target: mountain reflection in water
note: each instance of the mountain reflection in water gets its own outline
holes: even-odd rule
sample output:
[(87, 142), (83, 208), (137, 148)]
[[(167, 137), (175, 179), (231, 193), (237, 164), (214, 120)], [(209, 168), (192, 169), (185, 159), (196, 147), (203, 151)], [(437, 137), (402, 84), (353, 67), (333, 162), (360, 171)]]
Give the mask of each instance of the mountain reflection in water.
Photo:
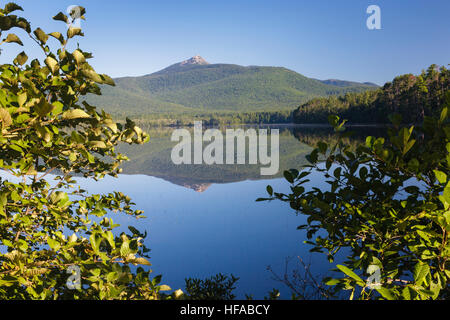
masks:
[[(149, 143), (142, 145), (120, 145), (119, 151), (128, 155), (130, 161), (123, 163), (123, 174), (142, 174), (161, 178), (174, 184), (189, 188), (198, 192), (203, 192), (212, 184), (228, 183), (249, 180), (272, 179), (282, 177), (284, 169), (299, 168), (307, 163), (305, 156), (309, 154), (317, 144), (317, 142), (322, 140), (330, 144), (338, 139), (332, 128), (325, 126), (297, 125), (251, 127), (256, 128), (280, 129), (279, 142), (280, 146), (279, 155), (279, 170), (274, 176), (264, 176), (260, 174), (261, 164), (215, 164), (211, 165), (201, 164), (187, 164), (175, 165), (171, 159), (172, 148), (179, 142), (172, 142), (170, 138), (175, 128), (169, 128), (147, 129), (151, 137)], [(356, 126), (346, 129), (355, 132), (351, 138), (346, 138), (347, 142), (355, 146), (359, 143), (362, 143), (367, 135), (381, 136), (382, 130), (378, 127), (370, 127)], [(248, 140), (247, 142), (246, 158), (248, 163)], [(241, 126), (245, 131), (249, 126)], [(210, 142), (203, 142), (204, 147)], [(224, 145), (224, 154), (226, 150)]]

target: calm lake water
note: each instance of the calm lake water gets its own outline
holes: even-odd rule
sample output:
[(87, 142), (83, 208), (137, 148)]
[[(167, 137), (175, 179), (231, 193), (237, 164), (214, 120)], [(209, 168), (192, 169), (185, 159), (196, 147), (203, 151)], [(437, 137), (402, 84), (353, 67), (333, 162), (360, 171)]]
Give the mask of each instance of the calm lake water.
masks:
[[(306, 218), (295, 213), (285, 202), (255, 202), (257, 198), (267, 196), (266, 187), (269, 183), (277, 192), (289, 192), (289, 185), (282, 177), (283, 170), (300, 167), (306, 163), (305, 157), (320, 140), (333, 141), (336, 137), (330, 128), (296, 127), (283, 126), (278, 128), (280, 132), (280, 170), (275, 176), (260, 176), (260, 165), (174, 165), (169, 155), (176, 142), (169, 141), (173, 129), (149, 130), (151, 142), (141, 146), (121, 146), (121, 150), (132, 159), (124, 165), (124, 173), (118, 178), (109, 177), (97, 182), (79, 178), (80, 185), (92, 193), (105, 193), (113, 191), (121, 191), (130, 196), (136, 204), (136, 209), (144, 210), (147, 218), (138, 220), (119, 214), (110, 213), (114, 221), (121, 225), (118, 231), (124, 230), (130, 225), (147, 232), (146, 245), (151, 249), (150, 256), (154, 275), (163, 274), (163, 284), (169, 284), (173, 289), (184, 288), (184, 279), (189, 277), (204, 278), (220, 273), (233, 275), (240, 278), (234, 292), (238, 298), (245, 298), (245, 294), (251, 294), (259, 300), (274, 288), (280, 289), (282, 298), (289, 299), (291, 294), (287, 287), (273, 278), (268, 266), (281, 277), (287, 269), (289, 274), (299, 267), (297, 256), (311, 264), (311, 271), (318, 276), (328, 275), (333, 267), (323, 254), (309, 253), (311, 246), (303, 243), (306, 239), (305, 232), (296, 230), (297, 226), (306, 223)], [(355, 144), (364, 141), (366, 135), (379, 135), (378, 128), (352, 128), (357, 134), (349, 141)], [(309, 187), (328, 188), (320, 176), (313, 174), (310, 178)]]
[[(290, 298), (290, 291), (281, 283), (273, 279), (272, 273), (266, 269), (269, 265), (275, 273), (283, 276), (286, 271), (290, 274), (299, 267), (297, 256), (311, 264), (311, 271), (320, 277), (329, 274), (333, 266), (323, 254), (309, 253), (311, 246), (303, 243), (306, 238), (305, 232), (296, 230), (297, 226), (305, 223), (306, 218), (295, 213), (285, 202), (255, 202), (257, 198), (267, 196), (265, 189), (269, 183), (278, 192), (289, 192), (289, 184), (281, 177), (284, 169), (299, 168), (306, 163), (305, 157), (320, 139), (331, 141), (336, 138), (331, 128), (314, 128), (310, 126), (280, 127), (280, 170), (276, 176), (260, 176), (259, 165), (174, 165), (170, 159), (171, 148), (177, 143), (170, 141), (171, 129), (150, 130), (151, 142), (143, 146), (123, 147), (121, 151), (125, 152), (132, 159), (124, 167), (124, 174), (117, 179), (109, 178), (94, 184), (88, 182), (86, 187), (96, 192), (106, 192), (114, 190), (121, 190), (132, 198), (138, 208), (144, 210), (146, 219), (136, 220), (118, 215), (115, 219), (125, 229), (129, 224), (148, 232), (146, 243), (150, 250), (153, 274), (163, 274), (163, 281), (175, 289), (184, 287), (184, 279), (190, 277), (206, 278), (219, 273), (232, 274), (240, 278), (235, 293), (238, 298), (244, 298), (246, 294), (253, 294), (255, 298), (263, 298), (273, 288), (280, 289), (283, 298)], [(356, 135), (350, 142), (355, 144), (364, 141), (366, 135), (378, 135), (379, 128), (352, 128)], [(309, 186), (328, 188), (320, 176), (313, 174)]]

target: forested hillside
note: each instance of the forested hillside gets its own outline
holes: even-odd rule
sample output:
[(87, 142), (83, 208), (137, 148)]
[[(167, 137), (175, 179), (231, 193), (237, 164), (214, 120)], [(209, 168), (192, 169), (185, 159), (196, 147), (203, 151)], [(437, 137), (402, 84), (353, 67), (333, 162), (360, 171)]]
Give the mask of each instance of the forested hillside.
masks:
[(382, 87), (375, 90), (358, 93), (348, 93), (344, 95), (321, 98), (315, 98), (303, 104), (294, 111), (293, 117), (294, 123), (326, 123), (329, 115), (337, 115), (354, 123), (385, 123), (389, 122), (388, 116), (393, 113), (397, 113), (401, 115), (405, 123), (420, 122), (425, 115), (431, 115), (440, 110), (445, 98), (444, 92), (450, 88), (450, 71), (444, 67), (432, 65), (419, 75), (407, 74), (396, 77), (392, 82), (388, 82)]
[(89, 95), (88, 102), (99, 106), (117, 117), (126, 116), (138, 117), (144, 115), (159, 113), (172, 113), (176, 112), (187, 113), (228, 112), (251, 112), (293, 110), (298, 105), (315, 97), (342, 94), (349, 92), (359, 92), (374, 88), (374, 85), (351, 82), (342, 82), (337, 85), (326, 84), (318, 80), (312, 79), (282, 67), (268, 67), (250, 66), (246, 67), (232, 64), (209, 64), (202, 59), (202, 63), (188, 62), (195, 58), (176, 64), (155, 73), (139, 77), (127, 77), (114, 79), (116, 87), (102, 87), (102, 96)]

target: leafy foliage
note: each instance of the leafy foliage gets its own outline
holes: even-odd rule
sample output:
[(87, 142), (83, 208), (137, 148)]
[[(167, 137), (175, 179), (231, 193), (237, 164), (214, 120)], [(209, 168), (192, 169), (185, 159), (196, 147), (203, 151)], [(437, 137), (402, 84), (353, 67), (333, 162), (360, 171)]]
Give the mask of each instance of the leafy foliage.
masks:
[(409, 74), (399, 76), (379, 89), (360, 93), (347, 93), (341, 96), (332, 96), (325, 98), (316, 98), (301, 105), (293, 114), (294, 122), (299, 123), (325, 123), (330, 115), (337, 115), (354, 123), (389, 123), (388, 114), (397, 113), (401, 115), (404, 123), (412, 123), (421, 122), (424, 116), (438, 115), (444, 102), (444, 92), (450, 88), (450, 71), (444, 67), (439, 68), (435, 65), (431, 65), (427, 70), (416, 76)]
[[(450, 230), (450, 126), (448, 110), (450, 106), (450, 93), (446, 92), (446, 101), (441, 107), (441, 113), (436, 117), (425, 116), (422, 126), (403, 127), (401, 115), (392, 116), (393, 126), (389, 128), (387, 138), (368, 137), (365, 144), (359, 146), (354, 150), (341, 140), (331, 145), (320, 141), (307, 158), (310, 163), (301, 171), (292, 169), (284, 173), (286, 179), (291, 185), (291, 194), (276, 193), (269, 185), (267, 189), (270, 197), (262, 200), (276, 199), (289, 203), (294, 210), (308, 216), (307, 224), (298, 227), (307, 232), (308, 241), (313, 247), (311, 251), (326, 253), (332, 263), (338, 251), (344, 250), (350, 254), (344, 264), (336, 266), (346, 277), (338, 279), (327, 279), (327, 284), (336, 286), (337, 290), (351, 290), (350, 298), (421, 299), (445, 299), (449, 298), (450, 262), (450, 245), (448, 237)], [(321, 190), (314, 187), (308, 191), (305, 185), (312, 170), (321, 173), (330, 186), (330, 190)], [(337, 116), (330, 116), (330, 122), (338, 132), (344, 131), (344, 123)], [(380, 271), (379, 278), (374, 286), (363, 279), (373, 274), (376, 270)], [(349, 133), (341, 133), (344, 138)]]
[(224, 275), (219, 273), (214, 276), (210, 278), (203, 279), (191, 278), (185, 279), (185, 283), (186, 291), (185, 298), (189, 300), (233, 300), (236, 296), (231, 292), (235, 289), (234, 285), (239, 279), (232, 275)]
[[(140, 144), (148, 141), (148, 135), (128, 119), (124, 124), (115, 123), (109, 115), (84, 101), (80, 104), (80, 97), (90, 94), (100, 94), (99, 85), (114, 85), (112, 79), (106, 75), (96, 73), (87, 61), (93, 55), (78, 48), (71, 52), (67, 48), (69, 39), (83, 34), (70, 25), (65, 35), (59, 32), (47, 33), (38, 27), (33, 32), (29, 21), (9, 13), (23, 8), (11, 3), (0, 9), (0, 28), (2, 33), (12, 29), (34, 40), (45, 55), (44, 61), (30, 60), (24, 51), (11, 63), (0, 65), (0, 168), (5, 172), (0, 179), (0, 299), (154, 299), (159, 297), (159, 292), (170, 288), (160, 285), (161, 276), (150, 279), (150, 271), (136, 265), (149, 266), (147, 250), (141, 240), (147, 235), (130, 226), (130, 234), (115, 235), (113, 231), (117, 226), (107, 214), (114, 210), (138, 218), (142, 217), (142, 211), (132, 209), (133, 201), (121, 192), (91, 195), (77, 186), (72, 174), (82, 175), (87, 178), (100, 179), (106, 175), (116, 176), (121, 170), (118, 166), (128, 158), (114, 149), (119, 143)], [(78, 290), (67, 288), (68, 270), (71, 265), (80, 268), (81, 286)], [(1, 43), (23, 44), (18, 35), (9, 33)], [(62, 12), (53, 18), (64, 22), (71, 21)], [(55, 53), (51, 48), (52, 37), (59, 47)], [(54, 182), (46, 180), (54, 174)]]

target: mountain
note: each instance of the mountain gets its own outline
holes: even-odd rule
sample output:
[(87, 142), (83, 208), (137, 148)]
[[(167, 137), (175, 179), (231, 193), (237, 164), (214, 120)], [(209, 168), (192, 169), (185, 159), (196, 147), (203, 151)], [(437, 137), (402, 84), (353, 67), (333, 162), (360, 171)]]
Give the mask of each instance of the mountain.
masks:
[(200, 56), (196, 56), (182, 62), (174, 64), (157, 72), (137, 77), (123, 77), (114, 79), (116, 87), (102, 86), (102, 96), (91, 95), (87, 98), (88, 102), (116, 115), (126, 115), (130, 116), (154, 113), (162, 113), (185, 112), (196, 113), (201, 112), (268, 111), (292, 109), (314, 97), (321, 97), (349, 92), (358, 92), (373, 89), (373, 85), (351, 82), (347, 85), (337, 84), (330, 84), (314, 79), (308, 78), (294, 71), (281, 67), (245, 66), (230, 64), (210, 64)]
[(195, 66), (208, 65), (209, 63), (204, 59), (200, 56), (198, 55), (186, 60), (172, 65), (162, 70), (155, 73), (153, 74), (166, 74), (172, 72), (179, 72), (186, 71), (189, 67), (190, 66)]

